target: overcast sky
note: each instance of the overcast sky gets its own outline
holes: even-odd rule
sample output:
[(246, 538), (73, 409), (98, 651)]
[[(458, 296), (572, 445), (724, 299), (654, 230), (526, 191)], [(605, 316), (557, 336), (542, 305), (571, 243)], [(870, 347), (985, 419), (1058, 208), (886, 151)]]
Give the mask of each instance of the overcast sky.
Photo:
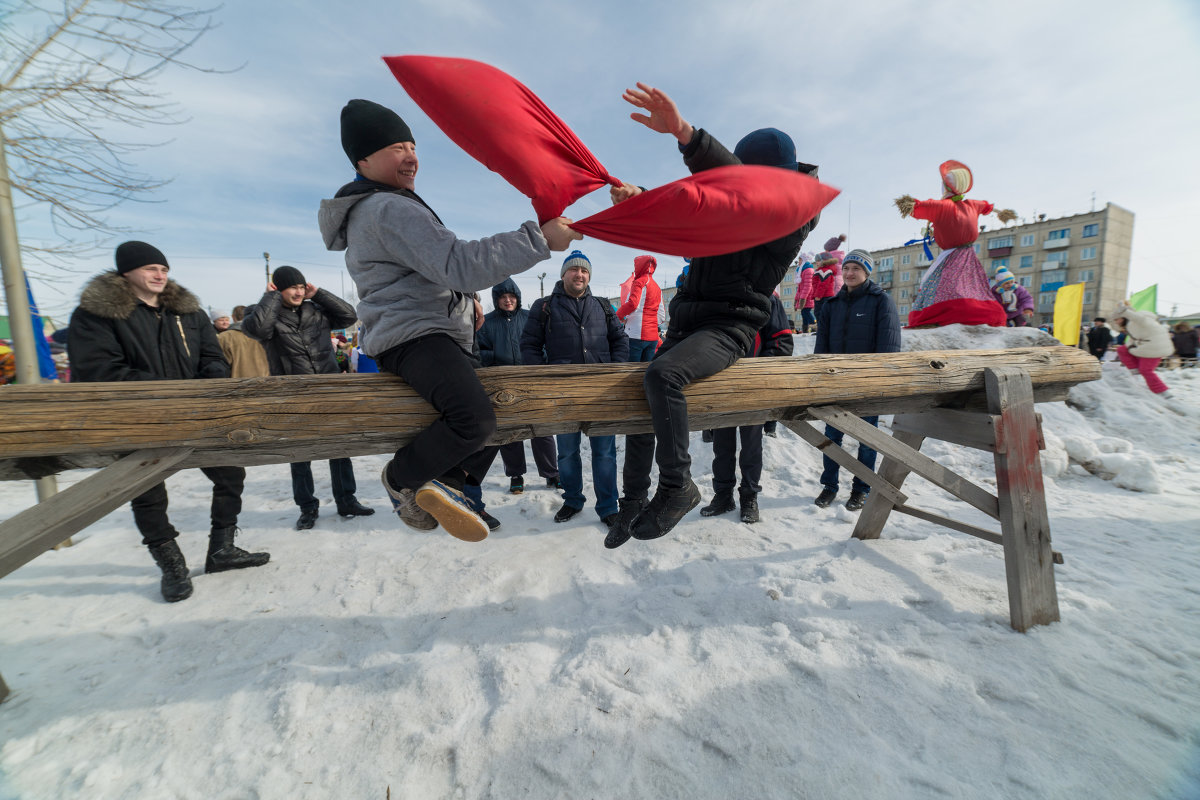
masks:
[[(475, 58), (508, 72), (533, 90), (569, 125), (612, 174), (644, 186), (656, 186), (687, 174), (672, 141), (630, 121), (620, 92), (640, 79), (673, 95), (685, 117), (731, 146), (750, 129), (775, 125), (794, 136), (801, 160), (819, 164), (821, 179), (843, 190), (804, 249), (844, 231), (850, 247), (889, 248), (916, 236), (919, 224), (899, 217), (891, 201), (901, 194), (936, 196), (939, 162), (952, 157), (972, 166), (976, 181), (971, 196), (1015, 209), (1024, 218), (1082, 213), (1111, 201), (1136, 213), (1130, 291), (1158, 282), (1161, 311), (1200, 312), (1200, 272), (1195, 268), (1200, 201), (1197, 132), (1200, 128), (1200, 4), (1190, 0), (962, 3), (847, 0), (821, 4), (781, 0), (592, 3), (414, 0), (339, 4), (301, 0), (286, 4), (239, 0), (215, 12), (220, 28), (207, 34), (190, 58), (205, 66), (242, 69), (226, 74), (168, 72), (161, 85), (191, 121), (160, 133), (170, 143), (138, 155), (139, 170), (175, 179), (149, 203), (126, 203), (110, 216), (165, 252), (176, 280), (218, 309), (258, 300), (265, 286), (262, 252), (270, 252), (272, 267), (293, 264), (317, 285), (351, 294), (342, 254), (325, 252), (316, 223), (318, 204), (353, 176), (339, 140), (338, 111), (350, 98), (368, 98), (394, 108), (413, 128), (421, 163), (416, 189), (461, 238), (475, 238), (514, 228), (533, 216), (529, 201), (456, 147), (411, 102), (379, 57), (397, 53)], [(112, 267), (110, 255), (78, 262), (79, 275), (61, 283), (34, 282), (37, 298), (47, 314), (66, 320), (86, 276)], [(588, 239), (578, 245), (593, 259), (593, 291), (611, 294), (631, 270), (636, 252)], [(528, 303), (538, 294), (538, 273), (557, 280), (561, 255), (517, 277)], [(605, 188), (577, 202), (566, 214), (579, 219), (609, 204)], [(26, 209), (19, 221), (21, 236), (39, 235), (38, 217)], [(672, 282), (682, 262), (660, 258), (660, 282)]]

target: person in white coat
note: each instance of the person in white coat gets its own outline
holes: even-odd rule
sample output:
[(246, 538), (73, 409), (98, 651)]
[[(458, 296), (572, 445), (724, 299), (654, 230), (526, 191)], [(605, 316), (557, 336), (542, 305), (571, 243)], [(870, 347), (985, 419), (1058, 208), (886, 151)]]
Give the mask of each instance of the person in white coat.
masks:
[(1116, 328), (1127, 333), (1126, 343), (1117, 347), (1117, 355), (1120, 362), (1130, 369), (1138, 371), (1144, 378), (1150, 391), (1164, 398), (1170, 398), (1169, 389), (1155, 371), (1163, 358), (1172, 355), (1174, 347), (1166, 329), (1158, 320), (1156, 314), (1146, 311), (1136, 311), (1123, 302), (1113, 315)]

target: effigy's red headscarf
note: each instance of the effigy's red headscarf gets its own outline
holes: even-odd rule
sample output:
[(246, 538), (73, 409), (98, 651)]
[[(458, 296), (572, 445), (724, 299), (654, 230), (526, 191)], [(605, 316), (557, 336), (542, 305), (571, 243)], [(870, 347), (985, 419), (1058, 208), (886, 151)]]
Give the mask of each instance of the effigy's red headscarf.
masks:
[[(533, 92), (507, 74), (479, 61), (427, 56), (390, 56), (383, 59), (410, 96), (452, 141), (531, 199), (540, 223), (561, 215), (575, 200), (606, 184), (621, 185), (564, 123)], [(705, 171), (646, 192), (572, 224), (576, 231), (608, 242), (661, 253), (696, 257), (734, 252), (779, 238), (803, 226), (837, 195), (839, 191), (801, 173), (770, 167), (738, 166)], [(497, 129), (505, 132), (502, 141), (492, 134)]]

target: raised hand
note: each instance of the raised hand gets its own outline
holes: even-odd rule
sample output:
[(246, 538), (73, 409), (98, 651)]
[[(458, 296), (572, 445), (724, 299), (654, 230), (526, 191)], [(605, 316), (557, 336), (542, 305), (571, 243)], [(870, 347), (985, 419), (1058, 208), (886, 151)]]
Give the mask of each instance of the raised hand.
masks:
[(643, 190), (638, 186), (622, 182), (621, 187), (614, 186), (610, 188), (610, 196), (613, 206), (617, 204), (640, 194)]
[(318, 289), (319, 288), (310, 283), (306, 283), (305, 288), (304, 299), (312, 299), (315, 295)]
[(691, 138), (694, 129), (680, 114), (675, 102), (664, 92), (641, 82), (637, 82), (637, 89), (626, 89), (622, 98), (636, 107), (646, 110), (649, 114), (632, 113), (629, 117), (654, 131), (673, 135), (682, 144), (686, 144)]

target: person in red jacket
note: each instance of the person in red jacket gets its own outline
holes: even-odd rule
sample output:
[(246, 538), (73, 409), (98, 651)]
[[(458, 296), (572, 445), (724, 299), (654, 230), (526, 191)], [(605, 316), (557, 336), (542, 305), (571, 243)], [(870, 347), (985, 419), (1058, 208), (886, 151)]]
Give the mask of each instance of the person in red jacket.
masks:
[(814, 276), (815, 268), (813, 262), (814, 257), (807, 253), (801, 253), (800, 262), (797, 268), (795, 297), (793, 310), (801, 312), (802, 324), (801, 332), (807, 334), (810, 327), (815, 324), (814, 297)]
[[(955, 324), (1006, 326), (1007, 314), (992, 294), (987, 275), (973, 247), (979, 233), (978, 217), (993, 212), (994, 205), (987, 201), (963, 199), (974, 184), (971, 170), (959, 161), (949, 160), (940, 165), (943, 189), (943, 199), (919, 201), (907, 194), (894, 201), (902, 215), (932, 222), (934, 241), (943, 250), (922, 279), (908, 317), (908, 327), (939, 326)], [(997, 218), (1006, 223), (1017, 216), (1010, 210), (997, 211)]]
[(658, 345), (660, 329), (665, 321), (665, 310), (662, 306), (661, 289), (653, 277), (656, 267), (656, 259), (648, 254), (635, 257), (633, 274), (620, 285), (621, 306), (617, 309), (616, 317), (624, 324), (630, 347), (629, 362), (648, 362), (652, 360)]

